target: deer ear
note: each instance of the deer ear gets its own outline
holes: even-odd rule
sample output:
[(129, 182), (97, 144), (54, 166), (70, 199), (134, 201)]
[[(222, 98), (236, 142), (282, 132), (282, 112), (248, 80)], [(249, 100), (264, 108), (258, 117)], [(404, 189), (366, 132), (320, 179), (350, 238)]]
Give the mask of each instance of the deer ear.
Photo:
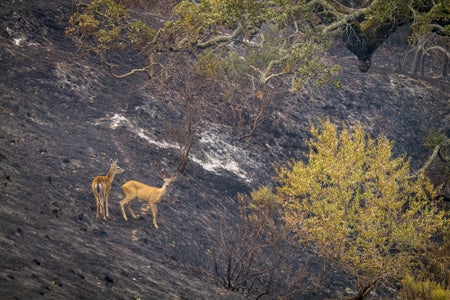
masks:
[(177, 178), (177, 174), (176, 173), (172, 176), (172, 180), (175, 180)]
[(160, 176), (162, 179), (165, 179), (165, 172), (163, 171), (161, 171)]

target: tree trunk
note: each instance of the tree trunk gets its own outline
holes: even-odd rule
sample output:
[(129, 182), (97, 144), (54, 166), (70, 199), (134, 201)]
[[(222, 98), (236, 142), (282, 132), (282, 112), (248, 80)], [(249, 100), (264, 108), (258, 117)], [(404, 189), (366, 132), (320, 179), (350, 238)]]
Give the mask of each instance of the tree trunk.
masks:
[(378, 280), (379, 279), (375, 279), (375, 280), (365, 285), (359, 284), (359, 291), (354, 295), (348, 298), (345, 299), (347, 300), (362, 300), (366, 298), (369, 294), (375, 287)]

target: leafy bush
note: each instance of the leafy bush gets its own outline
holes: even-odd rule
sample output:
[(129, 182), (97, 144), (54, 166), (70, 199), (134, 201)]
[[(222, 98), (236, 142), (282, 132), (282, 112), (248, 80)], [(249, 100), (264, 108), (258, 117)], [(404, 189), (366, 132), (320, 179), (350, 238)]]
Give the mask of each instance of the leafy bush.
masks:
[(424, 146), (428, 149), (433, 150), (436, 146), (441, 144), (445, 139), (446, 138), (445, 134), (440, 133), (433, 129), (427, 134), (427, 135), (424, 142)]
[(407, 276), (402, 282), (403, 288), (400, 293), (401, 298), (407, 300), (421, 299), (426, 300), (443, 300), (450, 299), (450, 290), (442, 288), (440, 284), (429, 280), (421, 281), (417, 280), (411, 276)]
[(325, 259), (345, 271), (354, 279), (359, 291), (355, 298), (365, 296), (380, 283), (397, 282), (409, 274), (421, 274), (427, 271), (424, 267), (431, 249), (438, 247), (434, 238), (447, 231), (449, 223), (445, 212), (439, 210), (435, 198), (436, 190), (423, 174), (414, 180), (410, 179), (409, 163), (404, 156), (393, 158), (392, 153), (393, 144), (384, 137), (372, 139), (359, 124), (350, 128), (344, 127), (340, 133), (337, 127), (328, 120), (320, 122), (320, 128), (312, 125), (310, 131), (313, 138), (307, 142), (311, 150), (305, 161), (292, 161), (279, 169), (278, 174), (281, 185), (278, 191), (284, 206), (284, 220), (297, 237), (300, 243), (314, 247), (315, 251)]

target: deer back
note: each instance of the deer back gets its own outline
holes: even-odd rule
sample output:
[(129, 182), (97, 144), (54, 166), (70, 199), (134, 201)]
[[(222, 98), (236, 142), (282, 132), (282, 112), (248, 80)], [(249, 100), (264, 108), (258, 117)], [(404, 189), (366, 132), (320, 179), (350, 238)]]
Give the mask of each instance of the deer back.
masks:
[(93, 181), (93, 185), (92, 183), (93, 188), (93, 190), (95, 186), (95, 191), (99, 191), (98, 185), (101, 185), (101, 191), (104, 195), (104, 193), (109, 193), (111, 189), (111, 181), (109, 177), (105, 176), (96, 176)]
[(137, 181), (132, 180), (125, 183), (122, 187), (122, 189), (126, 196), (132, 195), (139, 199), (139, 200), (144, 201), (151, 203), (158, 203), (163, 195), (165, 191), (165, 187), (161, 188), (158, 188), (147, 185)]

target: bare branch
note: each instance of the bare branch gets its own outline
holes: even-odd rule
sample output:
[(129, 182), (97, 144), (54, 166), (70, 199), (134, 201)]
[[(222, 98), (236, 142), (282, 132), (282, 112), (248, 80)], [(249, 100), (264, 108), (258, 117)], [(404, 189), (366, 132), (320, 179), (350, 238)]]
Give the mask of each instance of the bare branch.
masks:
[(351, 21), (359, 17), (368, 13), (370, 9), (368, 8), (363, 8), (358, 10), (357, 10), (351, 14), (347, 15), (346, 15), (338, 20), (324, 27), (323, 27), (321, 31), (326, 34), (338, 29), (342, 26)]
[(450, 60), (450, 51), (449, 51), (443, 47), (441, 46), (433, 46), (423, 49), (427, 52), (434, 50), (437, 50), (443, 52)]
[(449, 147), (450, 145), (450, 139), (446, 138), (442, 141), (442, 142), (435, 146), (434, 150), (432, 154), (428, 159), (422, 168), (419, 169), (416, 173), (406, 179), (415, 179), (419, 177), (422, 174), (429, 168), (431, 164), (436, 158), (439, 154), (442, 148), (443, 149), (445, 147)]
[(199, 42), (197, 45), (198, 48), (203, 49), (214, 46), (218, 44), (228, 42), (235, 39), (239, 34), (243, 32), (243, 28), (240, 24), (234, 31), (231, 35), (221, 35), (211, 38), (211, 39), (204, 42)]
[(101, 55), (102, 59), (103, 62), (109, 67), (110, 73), (112, 76), (118, 79), (122, 79), (137, 73), (146, 73), (150, 79), (152, 75), (149, 70), (150, 70), (155, 66), (160, 65), (161, 69), (165, 69), (165, 67), (159, 62), (155, 62), (151, 56), (150, 60), (150, 64), (147, 65), (142, 68), (138, 68), (132, 69), (129, 72), (121, 74), (114, 73), (113, 68), (117, 67), (117, 65), (113, 63), (108, 62), (104, 57), (105, 56)]
[(109, 65), (111, 75), (116, 78), (121, 79), (132, 75), (136, 73), (143, 72), (147, 73), (147, 70), (152, 66), (147, 66), (143, 68), (136, 69), (132, 69), (132, 70), (126, 73), (119, 75), (114, 73), (112, 69), (117, 65), (107, 63), (108, 67)]
[(329, 33), (339, 28), (346, 23), (355, 19), (363, 15), (368, 14), (373, 6), (377, 5), (380, 0), (374, 0), (369, 6), (357, 9), (347, 7), (335, 1), (323, 0), (314, 0), (308, 3), (309, 6), (321, 6), (325, 10), (335, 16), (337, 20), (328, 25), (324, 26), (318, 26), (319, 30), (321, 28), (322, 33)]

